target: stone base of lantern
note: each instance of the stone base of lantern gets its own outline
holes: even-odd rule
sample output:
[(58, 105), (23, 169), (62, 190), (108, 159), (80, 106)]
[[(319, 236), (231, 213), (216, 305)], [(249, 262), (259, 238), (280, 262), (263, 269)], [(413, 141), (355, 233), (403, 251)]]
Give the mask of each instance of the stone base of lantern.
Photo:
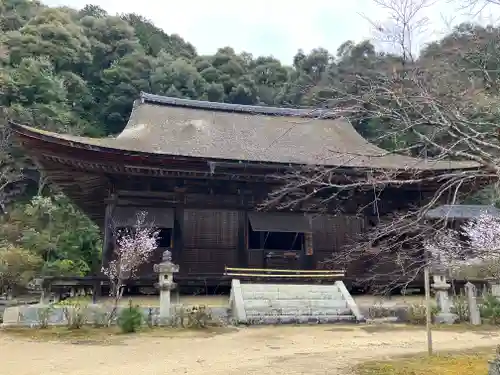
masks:
[(169, 319), (171, 316), (171, 292), (170, 288), (166, 288), (164, 287), (160, 289), (160, 305), (159, 314), (161, 319)]

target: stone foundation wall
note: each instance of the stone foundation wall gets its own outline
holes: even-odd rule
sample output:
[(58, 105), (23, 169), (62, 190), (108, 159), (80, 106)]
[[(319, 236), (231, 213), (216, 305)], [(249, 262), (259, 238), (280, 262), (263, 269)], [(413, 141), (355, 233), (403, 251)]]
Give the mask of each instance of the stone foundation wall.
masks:
[[(67, 325), (67, 318), (65, 313), (65, 309), (72, 309), (72, 307), (61, 307), (57, 306), (53, 307), (39, 305), (27, 305), (11, 307), (6, 308), (3, 315), (3, 327), (35, 327), (40, 325), (41, 321), (46, 319), (49, 325)], [(111, 311), (110, 307), (94, 304), (85, 307), (82, 312), (85, 316), (85, 320), (86, 324), (103, 324), (107, 313)], [(227, 322), (229, 318), (228, 309), (223, 307), (208, 308), (213, 318), (222, 322)], [(141, 307), (144, 319), (150, 318), (152, 322), (159, 322), (159, 307)], [(178, 316), (184, 307), (180, 305), (173, 305), (171, 308), (171, 316)], [(129, 307), (119, 307), (116, 315), (118, 316), (123, 309), (127, 309)]]

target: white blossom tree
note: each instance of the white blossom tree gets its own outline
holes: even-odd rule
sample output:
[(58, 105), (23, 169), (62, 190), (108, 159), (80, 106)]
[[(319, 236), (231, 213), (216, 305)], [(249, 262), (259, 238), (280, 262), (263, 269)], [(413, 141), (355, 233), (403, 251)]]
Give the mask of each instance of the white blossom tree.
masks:
[(431, 261), (447, 270), (451, 276), (456, 276), (463, 273), (467, 276), (469, 270), (474, 270), (476, 275), (487, 277), (500, 278), (500, 218), (484, 213), (479, 216), (463, 224), (459, 230), (447, 229), (438, 232), (430, 239), (424, 242), (425, 249), (430, 256)]
[(118, 307), (119, 302), (123, 294), (123, 288), (125, 281), (134, 277), (137, 271), (141, 265), (149, 261), (154, 252), (158, 246), (158, 241), (159, 231), (146, 222), (147, 212), (138, 212), (135, 224), (133, 228), (115, 230), (114, 236), (116, 240), (116, 244), (113, 250), (113, 255), (107, 266), (102, 268), (102, 272), (108, 277), (110, 286), (110, 295), (113, 300), (113, 308), (108, 320), (109, 322), (113, 319)]

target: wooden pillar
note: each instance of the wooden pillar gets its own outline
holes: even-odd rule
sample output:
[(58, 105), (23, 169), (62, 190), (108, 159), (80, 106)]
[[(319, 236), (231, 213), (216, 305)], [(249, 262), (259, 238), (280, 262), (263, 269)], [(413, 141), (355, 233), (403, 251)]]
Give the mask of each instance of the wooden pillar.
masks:
[(113, 235), (112, 220), (114, 208), (116, 204), (116, 200), (112, 198), (107, 202), (105, 210), (104, 227), (104, 234), (102, 256), (102, 266), (106, 265), (109, 259), (111, 250), (112, 249)]
[(315, 262), (314, 251), (313, 246), (312, 233), (304, 233), (304, 244), (303, 253), (301, 259), (301, 268), (305, 269), (306, 270), (310, 270), (315, 269)]
[(183, 235), (184, 237), (184, 207), (178, 204), (175, 208), (175, 216), (174, 227), (172, 232), (173, 240), (173, 262), (180, 266), (180, 273), (183, 273), (183, 269), (182, 258), (182, 254), (184, 246)]
[(266, 236), (266, 232), (259, 232), (259, 249), (263, 250), (262, 251), (262, 264), (263, 268), (268, 268), (268, 262), (267, 253), (264, 247)]
[(238, 267), (248, 267), (248, 247), (247, 242), (248, 220), (248, 216), (246, 211), (241, 211), (238, 217), (238, 240), (237, 257)]
[[(111, 256), (111, 252), (113, 248), (113, 231), (112, 224), (113, 212), (116, 205), (117, 197), (115, 194), (112, 194), (106, 202), (105, 214), (104, 221), (104, 233), (102, 255), (101, 269), (107, 265), (109, 261)], [(94, 285), (95, 290), (93, 293), (93, 299), (98, 299), (101, 295), (101, 287), (100, 282)], [(101, 274), (100, 270), (98, 274)]]
[(95, 304), (97, 303), (102, 294), (101, 286), (101, 282), (99, 281), (95, 281), (93, 282), (92, 291), (92, 303)]

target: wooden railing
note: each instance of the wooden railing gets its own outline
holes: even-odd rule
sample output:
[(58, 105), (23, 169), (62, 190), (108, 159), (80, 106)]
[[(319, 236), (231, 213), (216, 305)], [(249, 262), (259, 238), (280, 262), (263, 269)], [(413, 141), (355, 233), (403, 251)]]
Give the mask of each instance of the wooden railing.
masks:
[(225, 267), (225, 271), (224, 276), (232, 277), (251, 278), (268, 278), (275, 279), (279, 278), (284, 279), (337, 279), (345, 277), (345, 272), (340, 270), (305, 270), (283, 269), (271, 269), (249, 268), (241, 268)]

